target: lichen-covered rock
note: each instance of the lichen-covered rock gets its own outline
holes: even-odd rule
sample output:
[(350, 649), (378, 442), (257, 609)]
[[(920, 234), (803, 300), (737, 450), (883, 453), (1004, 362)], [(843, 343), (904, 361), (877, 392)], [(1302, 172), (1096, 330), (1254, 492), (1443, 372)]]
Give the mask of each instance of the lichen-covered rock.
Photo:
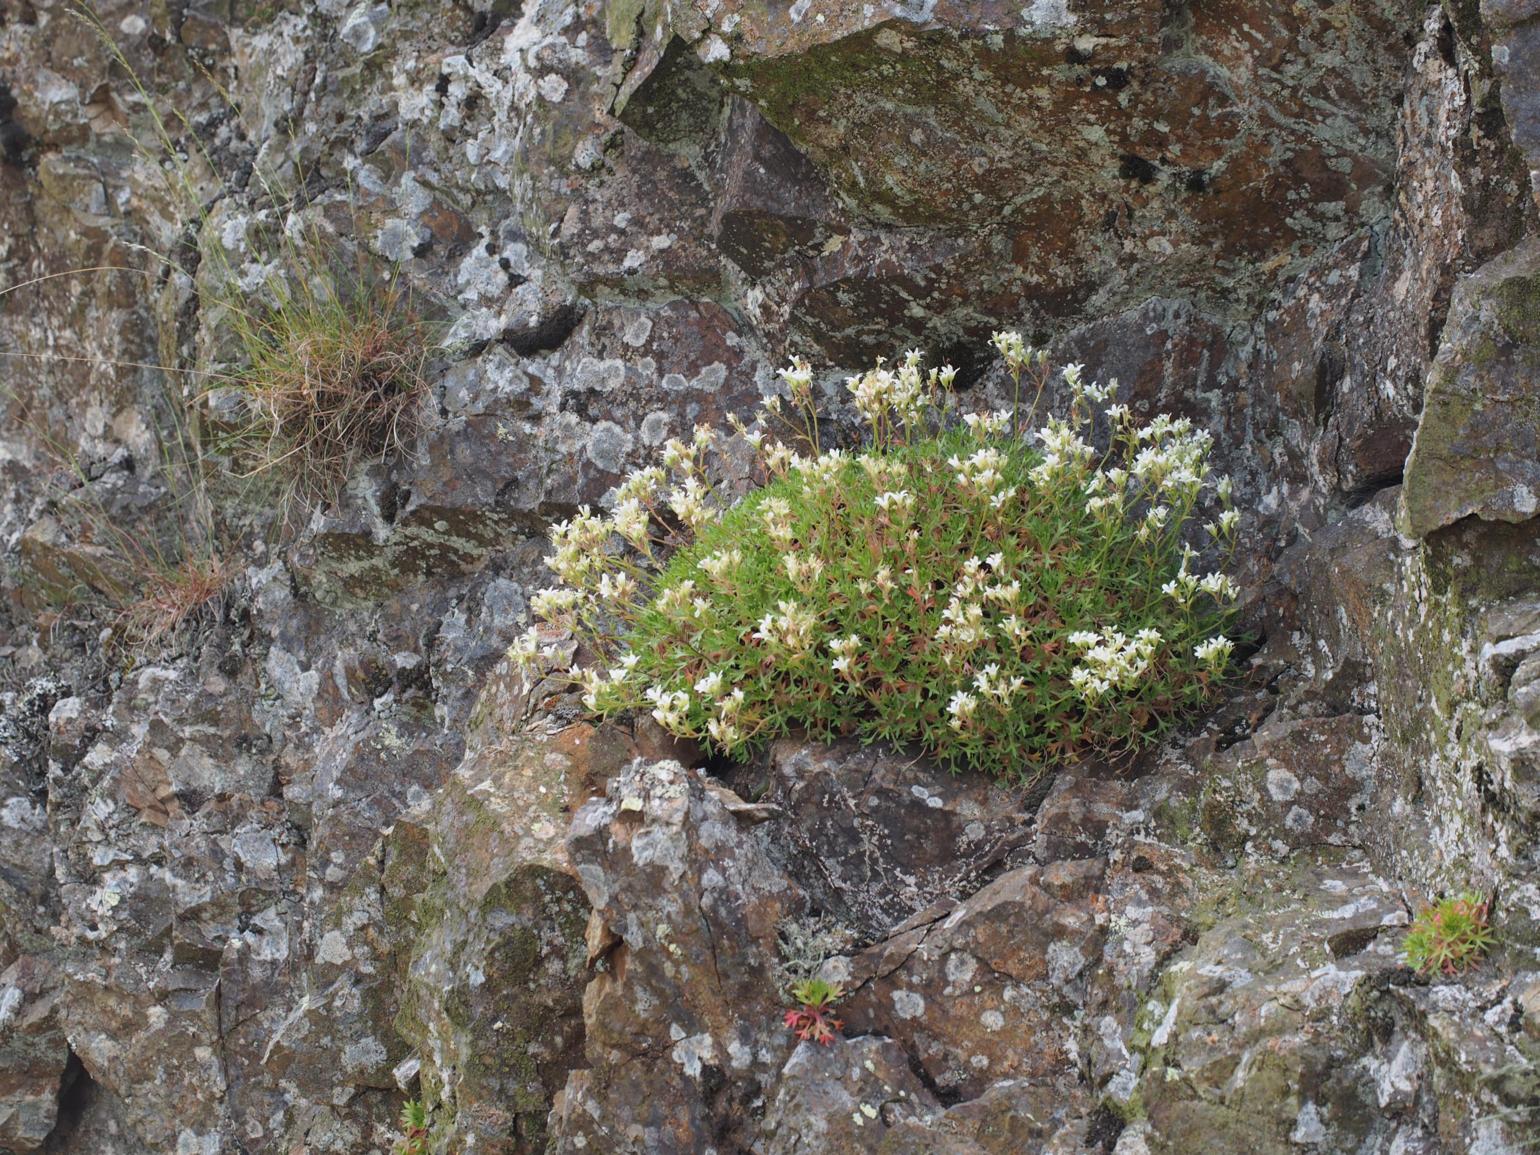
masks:
[(1514, 522), (1529, 520), (1540, 510), (1540, 311), (1540, 243), (1527, 244), (1490, 262), (1457, 286), (1439, 355), (1430, 372), (1424, 409), (1406, 469), (1402, 498), (1408, 532), (1421, 537), (1467, 516)]
[(1010, 790), (979, 774), (949, 775), (930, 762), (883, 746), (861, 747), (850, 741), (824, 745), (783, 739), (770, 748), (766, 800), (780, 805), (792, 819), (779, 825), (773, 847), (785, 866), (823, 910), (868, 938), (876, 938), (939, 898), (971, 889), (970, 882), (1020, 840), (1025, 821), (1020, 790)]
[(1245, 741), (1208, 760), (1199, 811), (1199, 825), (1213, 844), (1228, 849), (1244, 849), (1254, 855), (1286, 856), (1292, 850), (1318, 845), (1357, 846), (1360, 824), (1374, 794), (1376, 735), (1374, 721), (1355, 714), (1322, 719), (1269, 719)]
[(1502, 105), (1511, 129), (1513, 143), (1525, 159), (1536, 203), (1540, 203), (1540, 79), (1540, 13), (1529, 0), (1480, 0), (1480, 14), (1491, 31), (1493, 71), (1501, 78)]
[(1264, 872), (1242, 884), (1235, 894), (1244, 911), (1224, 916), (1166, 971), (1159, 995), (1143, 1011), (1145, 1069), (1137, 1091), (1123, 1110), (1147, 1115), (1154, 1132), (1146, 1140), (1151, 1151), (1185, 1152), (1208, 1145), (1281, 1154), (1304, 1144), (1326, 1150), (1357, 1150), (1382, 1139), (1385, 1122), (1359, 1095), (1361, 1042), (1350, 1014), (1353, 999), (1397, 966), (1391, 927), (1404, 925), (1408, 915), (1397, 897), (1361, 865), (1326, 861), (1279, 874)]
[[(1537, 226), (1537, 9), (1527, 0), (1342, 4), (830, 2), (680, 4), (630, 0), (169, 5), (103, 0), (95, 30), (62, 0), (29, 0), (0, 22), (0, 288), (0, 368), (0, 974), (0, 1120), (0, 1140), (60, 1153), (389, 1152), (405, 1094), (428, 1100), (438, 1150), (731, 1151), (778, 1145), (977, 1155), (1248, 1148), (1440, 1155), (1521, 1146), (1532, 1101), (1538, 955), (1535, 532), (1523, 515), (1533, 454), (1524, 303), (1508, 272), (1531, 260)], [(541, 575), (542, 531), (699, 422), (751, 411), (787, 350), (844, 371), (919, 342), (985, 405), (1009, 402), (984, 338), (1007, 324), (1105, 378), (1140, 415), (1175, 411), (1211, 432), (1240, 499), (1248, 632), (1266, 643), (1253, 675), (1195, 737), (1119, 767), (1066, 767), (1043, 804), (842, 748), (781, 759), (763, 775), (625, 772), (646, 735), (589, 729), (551, 686), (530, 701), (497, 664)], [(319, 259), (404, 288), (433, 328), (430, 384), (410, 451), (368, 464), (326, 508), (288, 515), (233, 483), (217, 443), (195, 444), (220, 542), (242, 577), (197, 629), (147, 653), (102, 644), (136, 575), (130, 540), (174, 551), (190, 529), (177, 426), (205, 437), (227, 413), (204, 387), (239, 356), (229, 315), (270, 301), (283, 234), (318, 239)], [(1501, 948), (1469, 976), (1425, 985), (1394, 965), (1395, 932), (1332, 913), (1387, 888), (1408, 903), (1467, 886), (1492, 895)], [(839, 920), (868, 939), (843, 1015), (868, 1035), (812, 1050), (785, 1031), (779, 934), (789, 914)], [(1421, 538), (1395, 532), (1402, 469)]]
[(779, 1076), (775, 1095), (760, 1126), (761, 1139), (756, 1149), (771, 1155), (813, 1155), (833, 1151), (860, 1152), (892, 1149), (884, 1146), (886, 1136), (903, 1133), (909, 1126), (940, 1113), (939, 1102), (909, 1068), (905, 1053), (890, 1040), (871, 1035), (828, 1047), (806, 1042), (796, 1047)]
[(594, 974), (583, 996), (586, 1067), (572, 1073), (552, 1115), (554, 1151), (661, 1152), (744, 1148), (754, 1115), (790, 1049), (791, 1035), (780, 1022), (784, 996), (778, 979), (777, 952), (780, 925), (806, 908), (802, 892), (766, 855), (745, 820), (734, 816), (729, 792), (708, 790), (700, 773), (671, 762), (638, 761), (608, 783), (605, 796), (586, 803), (574, 816), (566, 850), (594, 913), (588, 937)]
[(1062, 1008), (1079, 1001), (1103, 942), (1102, 860), (1017, 869), (1001, 876), (960, 905), (951, 901), (900, 926), (892, 937), (849, 960), (844, 978), (851, 995), (846, 1016), (851, 1030), (876, 1031), (900, 1041), (922, 1067), (931, 1083), (949, 1093), (972, 1098), (998, 1079), (1068, 1080), (1073, 1086), (1074, 1024)]
[(426, 1099), (434, 1108), (435, 1142), (446, 1150), (470, 1149), (508, 1154), (544, 1151), (547, 1115), (570, 1070), (581, 1064), (584, 1033), (581, 1000), (586, 979), (588, 905), (564, 848), (570, 811), (631, 756), (616, 733), (581, 724), (554, 731), (529, 718), (528, 692), (517, 673), (502, 668), (490, 681), (475, 709), (465, 757), (436, 799), (431, 816), (418, 820), (428, 840), (420, 875), (391, 887), (401, 903), (394, 920), (409, 925), (413, 938), (400, 964), (404, 999), (395, 1027), (412, 1045)]
[(53, 969), (44, 958), (23, 955), (0, 974), (0, 1148), (22, 1153), (38, 1150), (53, 1130), (58, 1114), (60, 1092), (70, 1052), (56, 1009), (61, 993)]

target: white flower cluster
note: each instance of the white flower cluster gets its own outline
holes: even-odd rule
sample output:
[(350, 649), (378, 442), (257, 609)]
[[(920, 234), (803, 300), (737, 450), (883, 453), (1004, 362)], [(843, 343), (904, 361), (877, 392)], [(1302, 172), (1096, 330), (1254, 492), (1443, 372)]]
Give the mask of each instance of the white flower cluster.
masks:
[(965, 459), (954, 454), (948, 461), (948, 466), (954, 471), (955, 479), (965, 492), (973, 496), (992, 497), (1002, 488), (1004, 477), (1005, 455), (995, 447), (984, 447)]
[(1002, 436), (1009, 430), (1012, 422), (1012, 413), (1008, 410), (998, 410), (987, 414), (973, 413), (965, 413), (962, 418), (966, 426), (976, 437), (981, 439)]
[(829, 642), (829, 649), (835, 656), (831, 664), (833, 671), (847, 678), (854, 677), (852, 662), (861, 649), (861, 639), (856, 634), (845, 637), (836, 637)]
[(1043, 456), (1041, 461), (1031, 472), (1030, 476), (1035, 484), (1042, 486), (1068, 479), (1076, 480), (1085, 475), (1095, 450), (1080, 437), (1076, 427), (1068, 421), (1051, 418), (1037, 434), (1043, 445)]
[(654, 606), (664, 617), (688, 632), (696, 624), (708, 620), (712, 611), (709, 599), (697, 593), (697, 586), (693, 580), (685, 579), (662, 590), (655, 599)]
[(1085, 631), (1072, 634), (1069, 639), (1071, 645), (1082, 651), (1079, 663), (1070, 673), (1072, 685), (1089, 702), (1093, 702), (1113, 690), (1131, 690), (1148, 669), (1163, 639), (1158, 629), (1143, 629), (1130, 639), (1117, 630), (1103, 633)]
[(806, 654), (815, 645), (818, 617), (805, 607), (792, 600), (782, 600), (777, 603), (777, 612), (765, 614), (751, 637), (771, 647), (795, 656)]
[(685, 732), (688, 728), (688, 715), (691, 703), (690, 692), (683, 690), (669, 691), (657, 686), (649, 686), (644, 693), (645, 700), (653, 705), (652, 716), (664, 729), (672, 733)]
[(1084, 379), (1084, 365), (1072, 362), (1063, 369), (1062, 376), (1071, 391), (1072, 402), (1088, 401), (1098, 405), (1116, 394), (1120, 385), (1115, 377), (1104, 383), (1088, 382)]
[(1138, 429), (1134, 434), (1139, 442), (1150, 441), (1136, 455), (1131, 465), (1132, 474), (1154, 494), (1194, 498), (1206, 477), (1208, 456), (1213, 439), (1206, 431), (1194, 430), (1188, 418), (1175, 419), (1160, 413), (1150, 424)]
[(549, 532), (554, 549), (546, 564), (561, 580), (578, 589), (587, 585), (590, 574), (603, 567), (606, 546), (611, 528), (603, 518), (595, 515), (589, 506), (583, 505), (575, 518), (557, 523)]
[(1002, 675), (999, 663), (987, 663), (974, 674), (970, 689), (956, 691), (948, 702), (949, 724), (953, 730), (965, 731), (975, 724), (980, 705), (987, 702), (1003, 713), (1008, 709), (1012, 701), (1026, 686), (1025, 678), (1015, 675)]
[[(693, 689), (701, 696), (702, 706), (712, 714), (706, 721), (706, 731), (713, 740), (724, 746), (732, 746), (743, 740), (747, 735), (741, 724), (744, 719), (746, 696), (741, 686), (726, 691), (727, 679), (721, 671), (710, 671), (695, 682)], [(696, 736), (688, 715), (694, 701), (681, 691), (669, 694), (648, 691), (647, 700), (656, 704), (653, 716), (665, 729), (682, 737)]]
[(1232, 578), (1219, 572), (1210, 572), (1200, 577), (1188, 570), (1188, 564), (1195, 555), (1189, 548), (1184, 553), (1180, 569), (1176, 577), (1162, 585), (1162, 592), (1185, 609), (1190, 607), (1198, 593), (1205, 593), (1222, 605), (1234, 602), (1239, 597), (1239, 588)]
[(992, 637), (1015, 643), (1025, 634), (1025, 627), (1013, 611), (1022, 601), (1023, 591), (1020, 579), (1005, 572), (1005, 556), (998, 552), (983, 559), (971, 557), (964, 563), (934, 637), (946, 666), (958, 664)]
[(790, 468), (802, 474), (805, 482), (811, 489), (831, 485), (837, 480), (841, 472), (851, 459), (847, 453), (838, 449), (832, 449), (824, 452), (815, 457), (806, 457), (799, 455), (793, 455), (790, 461)]
[(1234, 643), (1223, 635), (1218, 635), (1198, 644), (1194, 649), (1194, 656), (1216, 672), (1223, 669), (1227, 664), (1234, 650)]
[(817, 585), (823, 574), (826, 567), (824, 560), (816, 555), (804, 555), (794, 550), (783, 555), (782, 563), (789, 579), (802, 593), (810, 593)]
[(1023, 372), (1034, 366), (1046, 366), (1048, 355), (1046, 349), (1035, 349), (1026, 343), (1019, 331), (999, 331), (993, 333), (991, 339), (993, 346), (1005, 362), (1011, 373), (1018, 376)]
[(863, 374), (847, 378), (846, 384), (858, 410), (880, 439), (895, 426), (917, 427), (920, 423), (927, 399), (951, 388), (956, 376), (956, 369), (949, 365), (925, 373), (921, 367), (923, 355), (919, 350), (910, 350), (893, 370), (887, 368), (880, 358), (875, 367)]
[(712, 581), (719, 588), (729, 592), (733, 587), (736, 575), (744, 560), (741, 550), (734, 547), (710, 553), (699, 559), (697, 565)]
[(795, 544), (796, 532), (792, 520), (791, 506), (786, 500), (778, 497), (765, 499), (760, 508), (760, 516), (774, 545), (781, 550), (789, 549)]
[(914, 506), (914, 496), (906, 489), (897, 491), (879, 493), (874, 499), (874, 504), (877, 509), (894, 520), (906, 519), (912, 513)]

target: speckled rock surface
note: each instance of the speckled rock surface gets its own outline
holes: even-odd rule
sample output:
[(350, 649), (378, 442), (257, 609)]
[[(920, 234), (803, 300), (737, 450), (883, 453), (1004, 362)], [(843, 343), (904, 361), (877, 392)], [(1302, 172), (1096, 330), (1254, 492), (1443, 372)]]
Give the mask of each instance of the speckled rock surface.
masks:
[(1433, 366), (1415, 444), (1407, 463), (1402, 496), (1408, 532), (1421, 537), (1468, 516), (1513, 522), (1531, 519), (1540, 509), (1540, 393), (1536, 380), (1540, 365), (1540, 243), (1532, 242), (1498, 258), (1461, 282), (1453, 303), (1443, 345)]
[(778, 849), (785, 868), (823, 909), (868, 938), (882, 933), (941, 898), (969, 890), (1022, 839), (1027, 817), (1025, 791), (1002, 786), (980, 775), (952, 776), (930, 763), (884, 746), (862, 747), (850, 741), (818, 746), (786, 739), (770, 749), (764, 799), (799, 817)]
[[(0, 290), (0, 376), (0, 1150), (113, 1155), (391, 1151), (404, 1098), (430, 1106), (433, 1151), (1143, 1153), (1200, 1149), (1506, 1154), (1535, 1134), (1540, 954), (1540, 546), (1532, 504), (1536, 338), (1524, 295), (1540, 230), (1540, 10), (1528, 0), (1337, 3), (528, 0), (99, 4), (96, 30), (60, 0), (20, 0), (0, 11)], [(1237, 481), (1252, 666), (1211, 718), (1128, 765), (1062, 767), (1040, 799), (845, 747), (782, 746), (768, 763), (726, 772), (637, 728), (593, 728), (555, 686), (524, 688), (500, 662), (543, 572), (542, 532), (696, 423), (751, 409), (793, 350), (826, 367), (832, 409), (842, 372), (921, 343), (985, 398), (1005, 396), (982, 339), (1005, 324), (1121, 383), (1120, 401), (1192, 417)], [(438, 336), (410, 446), (359, 468), (334, 500), (287, 520), (212, 451), (210, 502), (194, 501), (174, 430), (219, 419), (229, 399), (197, 400), (234, 355), (229, 306), (273, 299), (283, 229), (409, 291)], [(238, 577), (194, 629), (148, 649), (115, 645), (121, 601), (153, 551), (175, 556), (209, 533)], [(1472, 976), (1428, 983), (1397, 965), (1398, 922), (1429, 897), (1466, 887), (1491, 895), (1502, 947)], [(816, 1050), (784, 1029), (787, 920), (830, 931), (812, 964), (847, 982), (847, 1040)]]

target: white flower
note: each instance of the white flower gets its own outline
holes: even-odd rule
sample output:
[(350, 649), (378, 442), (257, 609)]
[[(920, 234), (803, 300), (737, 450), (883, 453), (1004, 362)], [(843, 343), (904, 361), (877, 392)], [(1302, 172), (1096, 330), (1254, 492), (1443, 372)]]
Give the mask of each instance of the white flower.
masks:
[(1221, 634), (1195, 646), (1193, 656), (1215, 669), (1221, 669), (1226, 665), (1234, 649), (1234, 643)]
[(718, 671), (711, 671), (695, 682), (694, 689), (704, 697), (713, 698), (717, 697), (724, 683), (723, 675)]
[(971, 432), (980, 437), (994, 436), (1004, 433), (1011, 423), (1011, 413), (1005, 409), (988, 414), (968, 413), (963, 416), (963, 420)]
[(989, 495), (999, 488), (1004, 479), (1002, 470), (1005, 464), (1005, 457), (1000, 451), (991, 447), (985, 447), (964, 460), (955, 455), (948, 460), (948, 465), (955, 471), (955, 479), (964, 489), (974, 494)]
[(726, 584), (743, 562), (743, 556), (740, 550), (733, 548), (714, 552), (701, 558), (697, 563), (698, 567), (718, 584)]
[(1021, 334), (1016, 331), (1000, 331), (992, 334), (992, 343), (1012, 371), (1018, 373), (1029, 364), (1033, 351), (1025, 344)]
[(964, 691), (957, 691), (952, 697), (948, 705), (948, 712), (951, 716), (950, 724), (953, 729), (961, 730), (970, 723), (976, 711), (978, 704), (978, 700), (975, 696)]
[(628, 497), (618, 502), (612, 519), (615, 530), (630, 543), (640, 549), (644, 547), (647, 541), (650, 522), (649, 515), (638, 497)]
[(598, 595), (601, 600), (614, 604), (622, 604), (632, 601), (638, 592), (638, 584), (629, 574), (622, 572), (615, 574), (603, 574), (598, 587)]
[(741, 742), (745, 736), (736, 724), (716, 718), (707, 719), (707, 732), (711, 740), (724, 749), (729, 749)]
[(786, 384), (793, 397), (806, 396), (811, 393), (812, 373), (810, 364), (804, 358), (794, 357), (790, 366), (779, 371), (779, 375)]
[(645, 691), (644, 697), (655, 706), (651, 715), (665, 730), (683, 736), (688, 734), (688, 725), (687, 716), (690, 704), (690, 697), (687, 691), (666, 691), (654, 685)]
[(1209, 573), (1199, 580), (1198, 585), (1201, 590), (1219, 601), (1233, 601), (1238, 595), (1239, 591), (1235, 582), (1226, 575), (1218, 573)]
[(581, 594), (576, 590), (568, 588), (547, 588), (539, 591), (531, 598), (531, 609), (537, 617), (549, 621), (561, 619), (577, 608), (582, 600)]
[(515, 638), (508, 651), (508, 656), (515, 666), (527, 674), (535, 665), (535, 661), (541, 649), (538, 631), (533, 625)]

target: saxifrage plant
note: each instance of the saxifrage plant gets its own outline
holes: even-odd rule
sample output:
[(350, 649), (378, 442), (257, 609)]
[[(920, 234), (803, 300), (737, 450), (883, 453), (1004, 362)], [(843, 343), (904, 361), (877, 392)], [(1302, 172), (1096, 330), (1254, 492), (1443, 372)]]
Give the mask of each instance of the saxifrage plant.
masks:
[(403, 1104), (400, 1114), (400, 1127), (402, 1135), (395, 1148), (395, 1155), (427, 1155), (429, 1131), (429, 1116), (426, 1106), (418, 1099), (409, 1099)]
[(1403, 944), (1404, 955), (1408, 965), (1421, 974), (1456, 975), (1476, 965), (1496, 940), (1488, 924), (1489, 904), (1473, 892), (1445, 898), (1423, 908), (1414, 920)]
[[(995, 341), (1015, 379), (1017, 402), (1011, 411), (955, 415), (951, 368), (923, 370), (917, 351), (846, 382), (869, 431), (864, 445), (848, 450), (823, 446), (810, 367), (801, 360), (782, 372), (792, 404), (772, 398), (753, 429), (734, 420), (734, 435), (756, 453), (763, 484), (738, 501), (712, 483), (714, 461), (731, 446), (714, 430), (697, 426), (691, 442), (669, 441), (661, 466), (640, 470), (617, 489), (607, 516), (586, 509), (553, 529), (551, 567), (564, 584), (538, 593), (532, 605), (541, 622), (516, 641), (511, 654), (528, 669), (553, 665), (564, 633), (576, 635), (603, 663), (577, 672), (587, 707), (601, 714), (645, 708), (667, 730), (738, 757), (791, 730), (916, 744), (951, 767), (977, 767), (1006, 779), (1029, 780), (1050, 760), (1091, 752), (1115, 754), (1148, 741), (1205, 699), (1234, 648), (1222, 632), (1238, 591), (1228, 575), (1199, 569), (1196, 531), (1210, 505), (1206, 544), (1214, 554), (1230, 550), (1237, 522), (1228, 480), (1209, 475), (1210, 436), (1164, 414), (1142, 425), (1124, 404), (1104, 408), (1117, 383), (1093, 384), (1076, 364), (1064, 369), (1069, 411), (1032, 426), (1049, 374), (1046, 356), (1004, 332)], [(778, 420), (792, 430), (790, 445), (767, 435), (766, 424)], [(1039, 398), (1023, 407), (1023, 381)]]

